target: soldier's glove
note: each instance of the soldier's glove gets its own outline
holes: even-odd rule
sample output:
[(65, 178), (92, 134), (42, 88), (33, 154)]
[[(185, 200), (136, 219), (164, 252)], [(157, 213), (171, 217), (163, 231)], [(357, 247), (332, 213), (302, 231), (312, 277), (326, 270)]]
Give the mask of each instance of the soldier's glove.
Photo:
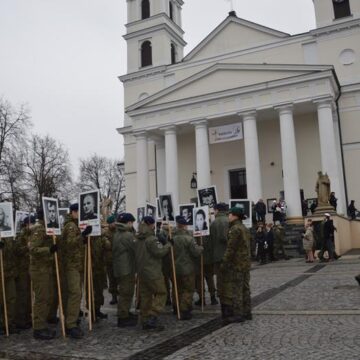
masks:
[[(81, 234), (85, 239), (88, 235), (90, 235), (92, 231), (92, 226), (88, 225), (85, 229)], [(85, 241), (84, 242), (85, 244)]]
[(2, 250), (5, 246), (5, 245), (4, 241), (0, 240), (0, 250)]
[(204, 247), (199, 245), (198, 248), (202, 253), (204, 251)]
[(52, 244), (54, 245), (51, 245), (49, 249), (50, 249), (50, 253), (53, 254), (58, 251), (58, 248), (57, 244)]

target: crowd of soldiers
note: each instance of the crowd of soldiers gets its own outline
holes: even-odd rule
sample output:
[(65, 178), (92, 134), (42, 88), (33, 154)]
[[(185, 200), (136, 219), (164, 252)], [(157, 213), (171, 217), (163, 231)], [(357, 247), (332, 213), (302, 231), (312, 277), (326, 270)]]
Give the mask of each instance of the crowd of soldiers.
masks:
[[(0, 239), (0, 249), (4, 259), (2, 276), (0, 280), (0, 289), (6, 290), (6, 303), (0, 298), (0, 333), (5, 334), (5, 321), (10, 334), (32, 327), (34, 339), (49, 340), (56, 336), (54, 328), (48, 325), (57, 323), (62, 315), (58, 301), (62, 304), (66, 336), (80, 340), (84, 335), (81, 325), (81, 319), (85, 314), (93, 320), (106, 319), (107, 315), (101, 312), (101, 307), (104, 303), (103, 291), (106, 286), (112, 296), (110, 304), (117, 304), (117, 326), (123, 328), (141, 324), (143, 330), (164, 330), (159, 317), (167, 304), (173, 306), (173, 311), (179, 320), (191, 320), (194, 292), (198, 293), (199, 299), (194, 305), (205, 305), (204, 283), (206, 279), (212, 305), (218, 304), (217, 294), (220, 300), (222, 317), (224, 324), (252, 320), (250, 297), (250, 242), (249, 231), (242, 223), (243, 213), (241, 208), (235, 207), (229, 210), (226, 204), (220, 203), (215, 206), (215, 218), (210, 225), (210, 236), (194, 239), (183, 216), (176, 216), (175, 227), (163, 220), (160, 231), (155, 231), (155, 219), (145, 215), (135, 232), (134, 227), (135, 217), (129, 213), (108, 216), (101, 236), (90, 236), (92, 229), (89, 225), (82, 232), (78, 225), (78, 204), (72, 204), (58, 241), (46, 234), (43, 211), (38, 209), (36, 218), (31, 215), (24, 219), (21, 233), (14, 239), (10, 238)], [(95, 312), (86, 311), (89, 307), (87, 294), (89, 290), (86, 285), (86, 250), (91, 241), (92, 282)], [(59, 276), (57, 281), (54, 257), (58, 258)], [(139, 316), (132, 310), (135, 298), (135, 310), (139, 309)], [(58, 291), (61, 287), (61, 295), (59, 300)], [(216, 287), (213, 281), (216, 274)]]

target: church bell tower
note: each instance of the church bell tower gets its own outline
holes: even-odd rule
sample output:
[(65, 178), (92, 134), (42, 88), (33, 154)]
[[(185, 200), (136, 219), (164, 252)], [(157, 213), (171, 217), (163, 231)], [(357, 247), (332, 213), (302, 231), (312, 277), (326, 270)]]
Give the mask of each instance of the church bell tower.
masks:
[(126, 27), (127, 31), (123, 38), (127, 41), (127, 73), (135, 72), (152, 67), (173, 64), (183, 59), (183, 50), (186, 43), (183, 38), (184, 33), (181, 27), (181, 15), (183, 0), (127, 0), (127, 22)]
[(360, 18), (360, 0), (313, 0), (314, 6), (315, 7), (316, 23), (317, 28), (328, 26)]

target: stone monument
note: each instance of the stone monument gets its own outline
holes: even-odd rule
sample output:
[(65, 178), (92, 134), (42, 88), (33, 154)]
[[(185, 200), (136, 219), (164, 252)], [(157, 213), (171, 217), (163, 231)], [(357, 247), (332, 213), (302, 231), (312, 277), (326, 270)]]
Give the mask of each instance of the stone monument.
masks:
[(317, 204), (318, 204), (315, 211), (315, 215), (320, 215), (325, 213), (329, 213), (334, 214), (336, 213), (333, 207), (333, 206), (330, 205), (329, 201), (331, 190), (330, 184), (331, 185), (330, 179), (327, 173), (323, 174), (322, 171), (318, 171), (318, 176), (315, 190), (317, 194)]

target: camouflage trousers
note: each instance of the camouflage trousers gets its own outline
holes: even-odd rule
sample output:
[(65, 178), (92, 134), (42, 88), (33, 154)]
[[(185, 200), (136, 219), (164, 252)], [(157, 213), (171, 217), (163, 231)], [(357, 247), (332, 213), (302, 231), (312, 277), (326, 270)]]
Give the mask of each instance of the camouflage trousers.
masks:
[[(179, 307), (181, 312), (191, 311), (192, 309), (192, 305), (195, 283), (195, 277), (194, 273), (189, 275), (177, 276), (176, 278), (177, 282), (179, 302)], [(172, 302), (176, 307), (175, 292), (176, 291), (173, 291), (173, 298)]]
[(31, 313), (31, 294), (30, 277), (28, 271), (21, 271), (18, 275), (15, 280), (16, 288), (16, 310), (15, 321), (18, 326), (24, 326), (32, 322)]
[(76, 327), (79, 314), (82, 294), (82, 279), (83, 275), (80, 271), (75, 269), (67, 268), (64, 273), (63, 300), (64, 311), (66, 328), (70, 329)]
[(222, 273), (222, 285), (220, 289), (218, 288), (221, 304), (231, 306), (233, 309), (235, 315), (244, 315), (252, 313), (251, 312), (250, 281), (250, 271), (244, 271), (242, 272), (230, 272)]
[[(216, 288), (215, 290), (214, 275), (214, 265), (212, 264), (204, 264), (203, 275), (204, 273), (204, 281), (205, 279), (208, 287), (208, 290), (211, 296), (215, 296)], [(200, 297), (201, 291), (201, 280), (200, 269), (199, 267), (199, 271), (196, 276), (196, 284), (195, 284), (197, 292)], [(204, 287), (204, 293), (205, 291), (205, 285)]]
[(108, 280), (108, 290), (110, 294), (114, 296), (118, 295), (117, 282), (117, 280), (114, 275), (113, 271), (113, 267), (112, 263), (110, 263), (106, 265), (106, 268)]
[(166, 300), (167, 295), (163, 277), (161, 276), (159, 279), (151, 280), (140, 278), (139, 286), (140, 290), (140, 297), (141, 299), (140, 304), (140, 308), (141, 320), (144, 324), (151, 316), (158, 317), (163, 310), (165, 306)]
[(129, 310), (130, 310), (134, 294), (135, 282), (135, 278), (134, 274), (128, 274), (117, 278), (118, 290), (119, 295), (118, 296), (118, 312), (117, 316), (121, 319), (125, 319), (129, 317)]
[[(12, 275), (8, 277), (5, 277), (5, 289), (6, 297), (7, 317), (9, 326), (15, 326), (15, 314), (16, 298), (16, 294), (15, 279)], [(0, 329), (5, 327), (4, 313), (3, 294), (3, 290), (1, 278), (1, 273), (0, 275)]]

